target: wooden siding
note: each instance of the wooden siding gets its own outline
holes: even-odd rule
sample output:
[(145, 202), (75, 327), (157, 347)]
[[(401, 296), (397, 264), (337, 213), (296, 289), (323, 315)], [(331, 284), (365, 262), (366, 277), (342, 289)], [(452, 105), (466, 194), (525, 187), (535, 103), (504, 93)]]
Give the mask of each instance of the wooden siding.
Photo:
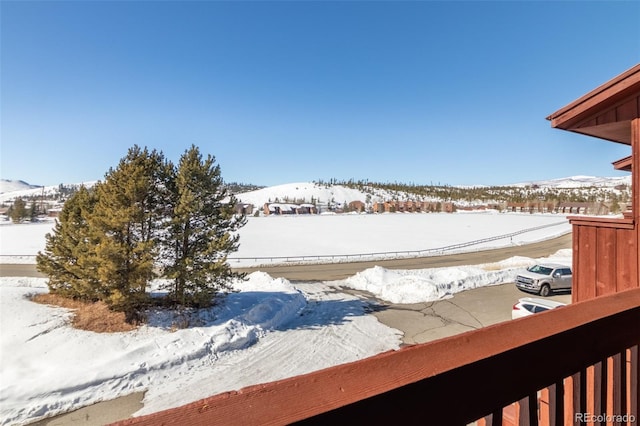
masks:
[(611, 220), (607, 221), (588, 220), (572, 218), (573, 230), (573, 285), (572, 302), (577, 302), (627, 289), (638, 287), (638, 265), (637, 261), (638, 243), (637, 233), (632, 220), (626, 219)]

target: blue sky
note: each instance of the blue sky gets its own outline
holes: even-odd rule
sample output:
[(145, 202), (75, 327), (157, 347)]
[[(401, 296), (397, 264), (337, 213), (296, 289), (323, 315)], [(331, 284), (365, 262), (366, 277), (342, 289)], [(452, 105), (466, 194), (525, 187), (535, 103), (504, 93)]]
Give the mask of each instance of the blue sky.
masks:
[(335, 178), (459, 185), (497, 185), (578, 175), (619, 176), (610, 163), (630, 153), (629, 147), (549, 128), (546, 116), (640, 62), (640, 1), (365, 2), (172, 1), (0, 1), (0, 177), (46, 186), (102, 179), (133, 144), (159, 149), (174, 163), (191, 144), (216, 157), (225, 180), (266, 185)]

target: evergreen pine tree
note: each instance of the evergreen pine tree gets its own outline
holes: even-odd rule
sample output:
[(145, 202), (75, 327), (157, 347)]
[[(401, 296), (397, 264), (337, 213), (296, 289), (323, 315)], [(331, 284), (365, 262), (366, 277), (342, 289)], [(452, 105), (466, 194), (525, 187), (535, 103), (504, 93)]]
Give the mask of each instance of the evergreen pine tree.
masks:
[(21, 223), (25, 221), (29, 214), (26, 207), (26, 202), (22, 198), (18, 197), (14, 201), (9, 213), (11, 219), (13, 223)]
[(90, 239), (88, 219), (93, 212), (96, 201), (94, 193), (83, 187), (66, 201), (53, 229), (53, 232), (46, 235), (46, 243), (44, 252), (39, 252), (37, 256), (37, 269), (49, 276), (48, 284), (50, 292), (67, 297), (91, 301), (99, 300), (104, 296), (105, 292), (97, 278), (96, 273), (95, 242)]
[(31, 205), (28, 211), (28, 216), (29, 218), (32, 222), (37, 220), (38, 212), (38, 208), (35, 201), (32, 201)]
[(116, 169), (110, 169), (105, 178), (105, 182), (98, 187), (96, 192), (97, 202), (90, 223), (92, 236), (97, 241), (95, 249), (98, 262), (97, 277), (108, 289), (109, 295), (106, 301), (113, 307), (126, 313), (129, 320), (134, 319), (133, 315), (146, 296), (146, 288), (149, 281), (155, 277), (154, 263), (157, 253), (156, 239), (159, 235), (166, 217), (163, 199), (166, 192), (165, 160), (161, 153), (134, 146), (120, 162)]
[(245, 216), (236, 214), (234, 207), (237, 201), (233, 195), (228, 194), (224, 186), (219, 165), (215, 165), (215, 158), (209, 154), (204, 161), (197, 147), (193, 146), (182, 155), (171, 184), (173, 210), (172, 221), (169, 234), (172, 264), (167, 267), (165, 275), (173, 280), (170, 290), (170, 295), (176, 303), (193, 306), (207, 306), (211, 304), (216, 292), (229, 287), (230, 280), (243, 275), (232, 272), (227, 262), (228, 254), (237, 250), (239, 245), (239, 237), (235, 232), (247, 222)]

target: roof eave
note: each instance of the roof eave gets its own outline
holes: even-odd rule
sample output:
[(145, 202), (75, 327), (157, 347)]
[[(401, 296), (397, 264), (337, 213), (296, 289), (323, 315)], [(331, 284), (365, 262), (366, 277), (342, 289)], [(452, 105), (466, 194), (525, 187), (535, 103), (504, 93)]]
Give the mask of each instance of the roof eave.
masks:
[(614, 105), (624, 99), (640, 91), (640, 63), (562, 108), (548, 116), (547, 120), (551, 121), (551, 127), (569, 130), (575, 130), (574, 126), (579, 123)]

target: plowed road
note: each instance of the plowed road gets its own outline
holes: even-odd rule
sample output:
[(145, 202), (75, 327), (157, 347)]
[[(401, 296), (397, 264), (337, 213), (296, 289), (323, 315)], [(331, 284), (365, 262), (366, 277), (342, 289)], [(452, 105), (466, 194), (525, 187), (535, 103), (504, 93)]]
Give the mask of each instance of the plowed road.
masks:
[(559, 250), (572, 247), (572, 234), (567, 234), (560, 237), (536, 243), (497, 249), (429, 257), (342, 263), (327, 264), (267, 266), (236, 269), (241, 272), (253, 272), (259, 270), (267, 273), (273, 277), (282, 277), (292, 281), (326, 281), (343, 279), (376, 265), (389, 269), (417, 269), (480, 264), (496, 262), (515, 256), (522, 256), (534, 258), (549, 256)]
[[(429, 257), (356, 262), (327, 264), (310, 264), (255, 267), (249, 268), (238, 268), (237, 271), (250, 273), (259, 270), (267, 273), (273, 277), (282, 277), (292, 281), (329, 281), (343, 279), (377, 265), (389, 269), (417, 269), (479, 264), (497, 262), (513, 256), (522, 256), (534, 258), (548, 256), (561, 249), (572, 247), (572, 234), (567, 234), (560, 237), (532, 244), (480, 251)], [(1, 264), (0, 269), (0, 276), (11, 277), (45, 277), (36, 270), (35, 265), (23, 264)]]

